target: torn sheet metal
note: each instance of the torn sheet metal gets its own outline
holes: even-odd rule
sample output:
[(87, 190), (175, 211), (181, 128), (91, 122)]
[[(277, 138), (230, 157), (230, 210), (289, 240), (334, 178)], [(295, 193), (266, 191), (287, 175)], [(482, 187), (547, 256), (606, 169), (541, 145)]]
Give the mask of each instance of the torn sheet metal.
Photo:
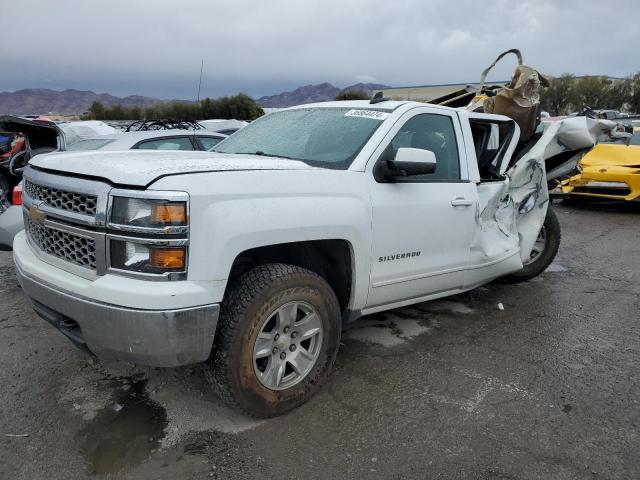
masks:
[(600, 131), (592, 122), (601, 122), (581, 117), (573, 117), (549, 124), (538, 142), (506, 172), (506, 180), (501, 182), (483, 182), (478, 187), (480, 203), (477, 219), (480, 226), (471, 246), (472, 263), (481, 263), (497, 259), (502, 255), (517, 248), (519, 243), (520, 259), (524, 261), (529, 258), (536, 239), (544, 221), (549, 201), (545, 168), (545, 160), (560, 153), (592, 148), (596, 141)]
[(487, 182), (478, 184), (479, 206), (476, 221), (480, 228), (475, 229), (474, 237), (472, 241), (470, 253), (471, 264), (482, 264), (517, 250), (519, 241), (516, 226), (516, 210), (508, 195), (508, 181), (503, 182)]
[(543, 135), (530, 151), (521, 158), (507, 173), (510, 180), (509, 195), (518, 209), (516, 224), (520, 239), (521, 259), (525, 260), (529, 257), (537, 236), (543, 224), (549, 199), (545, 170), (545, 161), (549, 158), (563, 152), (577, 151), (592, 148), (601, 133), (601, 128), (595, 124), (603, 120), (594, 120), (583, 117), (573, 117), (556, 122), (545, 129)]
[[(577, 166), (584, 156), (597, 144), (601, 142), (608, 142), (614, 139), (624, 140), (631, 135), (624, 131), (620, 131), (616, 122), (610, 120), (600, 119), (594, 119), (583, 116), (578, 117), (567, 117), (563, 120), (572, 120), (570, 127), (565, 125), (566, 131), (561, 132), (562, 137), (560, 140), (568, 150), (577, 152), (562, 163), (556, 165), (547, 172), (547, 181), (550, 182), (557, 179), (563, 179), (577, 172)], [(543, 122), (545, 130), (558, 121)]]
[(500, 54), (492, 64), (482, 72), (480, 93), (482, 93), (485, 80), (488, 74), (498, 61), (510, 53), (515, 54), (518, 60), (518, 67), (515, 69), (509, 84), (498, 89), (495, 94), (484, 99), (483, 106), (484, 112), (505, 115), (513, 119), (521, 129), (520, 143), (527, 142), (533, 135), (539, 122), (540, 90), (542, 86), (546, 87), (550, 85), (547, 79), (535, 69), (523, 64), (521, 52), (516, 49), (511, 49)]

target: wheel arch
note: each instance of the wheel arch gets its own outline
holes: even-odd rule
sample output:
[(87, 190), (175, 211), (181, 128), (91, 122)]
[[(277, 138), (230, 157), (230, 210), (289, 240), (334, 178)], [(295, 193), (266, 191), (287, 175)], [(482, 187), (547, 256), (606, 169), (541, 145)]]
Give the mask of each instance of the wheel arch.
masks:
[(276, 244), (252, 248), (239, 253), (234, 259), (226, 286), (225, 293), (234, 285), (243, 273), (258, 266), (270, 263), (280, 263), (293, 265), (310, 270), (324, 278), (334, 291), (338, 299), (343, 317), (353, 303), (355, 288), (355, 269), (353, 245), (348, 240), (340, 239), (323, 239)]

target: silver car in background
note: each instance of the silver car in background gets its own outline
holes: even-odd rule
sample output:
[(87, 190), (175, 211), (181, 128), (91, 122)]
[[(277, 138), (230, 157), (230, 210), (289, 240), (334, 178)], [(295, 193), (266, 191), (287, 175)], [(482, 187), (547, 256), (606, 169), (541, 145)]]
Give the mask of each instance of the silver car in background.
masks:
[[(118, 151), (135, 149), (173, 151), (203, 151), (211, 149), (228, 136), (221, 133), (204, 130), (196, 130), (192, 131), (180, 129), (174, 130), (155, 130), (120, 133), (84, 138), (66, 146), (66, 151)], [(18, 184), (12, 194), (5, 199), (0, 198), (0, 250), (11, 250), (14, 236), (23, 229), (21, 197), (22, 186)]]

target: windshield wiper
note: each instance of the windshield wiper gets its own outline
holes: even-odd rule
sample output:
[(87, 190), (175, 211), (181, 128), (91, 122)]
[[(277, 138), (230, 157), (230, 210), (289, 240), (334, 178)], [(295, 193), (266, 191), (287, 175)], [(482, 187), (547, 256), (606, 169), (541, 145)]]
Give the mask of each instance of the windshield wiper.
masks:
[(292, 159), (292, 158), (287, 156), (274, 154), (265, 153), (264, 151), (259, 150), (255, 152), (254, 153), (254, 154), (260, 156), (264, 156), (276, 158), (288, 159)]
[(237, 155), (253, 155), (269, 157), (276, 158), (289, 159), (298, 160), (287, 156), (272, 154), (265, 153), (264, 151), (258, 150), (259, 151), (249, 152), (218, 152), (221, 153), (225, 153), (229, 154), (229, 153)]

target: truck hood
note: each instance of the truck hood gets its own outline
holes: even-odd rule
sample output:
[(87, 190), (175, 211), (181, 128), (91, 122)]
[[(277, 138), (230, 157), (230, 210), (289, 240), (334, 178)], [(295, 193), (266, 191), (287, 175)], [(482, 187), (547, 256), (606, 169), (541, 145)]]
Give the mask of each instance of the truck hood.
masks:
[(200, 172), (262, 170), (289, 170), (316, 169), (300, 161), (253, 155), (232, 155), (207, 152), (176, 152), (135, 150), (118, 152), (69, 152), (38, 155), (31, 161), (31, 165), (46, 170), (106, 179), (112, 183), (125, 186), (147, 186), (159, 178), (164, 176)]

